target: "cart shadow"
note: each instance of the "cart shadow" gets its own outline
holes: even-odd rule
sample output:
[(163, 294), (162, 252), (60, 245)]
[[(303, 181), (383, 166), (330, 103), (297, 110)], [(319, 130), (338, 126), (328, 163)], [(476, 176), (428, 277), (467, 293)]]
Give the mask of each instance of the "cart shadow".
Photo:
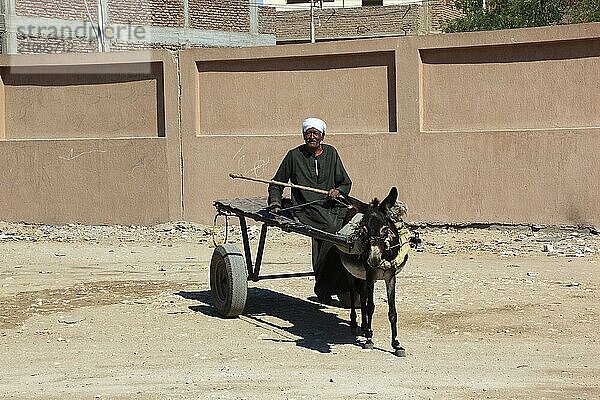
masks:
[[(243, 313), (243, 320), (259, 328), (267, 330), (273, 334), (272, 338), (262, 339), (277, 342), (295, 342), (297, 346), (303, 347), (323, 353), (331, 353), (333, 345), (350, 344), (359, 346), (356, 335), (352, 334), (347, 320), (341, 318), (337, 315), (327, 311), (327, 306), (262, 288), (248, 288), (248, 302)], [(212, 305), (212, 295), (210, 290), (192, 292), (179, 292), (175, 294), (187, 299), (197, 301), (205, 304), (190, 306), (191, 310), (213, 317), (222, 318)], [(348, 314), (349, 319), (349, 311), (345, 310)]]

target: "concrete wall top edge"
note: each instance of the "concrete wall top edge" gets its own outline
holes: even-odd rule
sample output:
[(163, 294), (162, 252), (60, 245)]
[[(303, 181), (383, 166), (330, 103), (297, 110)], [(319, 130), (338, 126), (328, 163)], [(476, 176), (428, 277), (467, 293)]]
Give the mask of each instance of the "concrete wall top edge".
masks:
[(502, 45), (535, 42), (565, 41), (577, 39), (597, 38), (600, 34), (600, 22), (598, 23), (574, 24), (547, 27), (525, 28), (505, 30), (413, 36), (402, 36), (386, 38), (377, 38), (324, 42), (312, 44), (289, 44), (274, 46), (262, 46), (247, 48), (209, 48), (189, 49), (178, 51), (183, 59), (192, 59), (206, 61), (230, 59), (247, 59), (298, 56), (309, 56), (335, 53), (339, 54), (348, 53), (355, 53), (358, 47), (361, 52), (390, 51), (405, 46), (427, 49), (428, 48)]
[(524, 43), (539, 42), (570, 41), (569, 40), (598, 38), (600, 34), (600, 22), (596, 23), (574, 24), (554, 26), (486, 31), (415, 36), (406, 37), (406, 41), (421, 49), (447, 47), (459, 47), (504, 45)]
[(98, 64), (121, 64), (126, 63), (169, 62), (173, 63), (173, 58), (171, 54), (168, 50), (148, 50), (149, 51), (124, 51), (99, 53), (72, 53), (50, 54), (29, 54), (7, 55), (0, 55), (0, 66), (28, 66), (33, 65), (37, 66), (50, 65), (75, 65)]
[(342, 54), (353, 54), (357, 52), (357, 46), (361, 53), (371, 52), (394, 51), (398, 46), (398, 38), (386, 38), (384, 39), (361, 39), (336, 42), (316, 43), (312, 45), (302, 44), (292, 44), (273, 46), (263, 46), (247, 48), (221, 48), (189, 49), (180, 51), (181, 57), (205, 61), (229, 59), (246, 59), (267, 58), (322, 55), (331, 53)]

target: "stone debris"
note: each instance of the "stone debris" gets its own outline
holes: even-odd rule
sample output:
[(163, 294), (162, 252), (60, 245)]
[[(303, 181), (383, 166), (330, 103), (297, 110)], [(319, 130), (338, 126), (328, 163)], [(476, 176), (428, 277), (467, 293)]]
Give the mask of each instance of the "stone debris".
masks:
[(544, 253), (549, 256), (568, 257), (580, 257), (589, 256), (596, 253), (600, 250), (600, 237), (595, 229), (585, 228), (558, 227), (524, 226), (500, 226), (496, 225), (484, 227), (442, 227), (420, 226), (415, 229), (423, 240), (420, 250), (431, 253), (442, 254), (449, 254), (453, 253), (475, 255), (489, 253), (509, 257), (537, 253)]
[[(453, 254), (475, 255), (488, 253), (508, 257), (520, 256), (535, 253), (544, 253), (549, 256), (568, 257), (589, 257), (600, 252), (600, 237), (596, 230), (588, 228), (524, 226), (445, 227), (421, 225), (412, 229), (419, 235), (421, 241), (415, 251), (446, 255)], [(118, 244), (134, 242), (158, 243), (166, 245), (173, 242), (185, 242), (213, 246), (213, 239), (217, 244), (222, 243), (225, 237), (225, 222), (221, 218), (216, 226), (210, 226), (182, 221), (159, 224), (154, 226), (94, 225), (67, 224), (63, 225), (31, 224), (0, 222), (0, 243), (12, 241), (76, 242), (84, 242)], [(276, 228), (269, 228), (266, 242), (273, 241), (296, 243), (300, 235), (284, 232)], [(230, 217), (227, 232), (228, 242), (241, 243), (241, 230)], [(261, 225), (248, 225), (248, 235), (250, 240), (255, 244), (260, 237)], [(57, 252), (56, 257), (64, 256)]]
[[(212, 243), (213, 234), (216, 239), (224, 237), (224, 224), (213, 227), (189, 222), (179, 221), (180, 222), (165, 223), (152, 226), (98, 225), (82, 225), (78, 224), (56, 225), (34, 224), (0, 222), (0, 243), (11, 241), (21, 241), (34, 242), (38, 241), (63, 242), (79, 242), (110, 243), (114, 244), (132, 242), (167, 243), (171, 242)], [(240, 228), (235, 225), (229, 225), (228, 232), (228, 238), (239, 242), (240, 236)], [(257, 225), (249, 225), (248, 229), (250, 240), (259, 239), (261, 227)], [(282, 236), (283, 232), (277, 229), (269, 229), (269, 237)], [(56, 254), (57, 258), (62, 255)]]
[(547, 243), (543, 245), (543, 247), (542, 251), (545, 252), (554, 252), (554, 249), (552, 244)]

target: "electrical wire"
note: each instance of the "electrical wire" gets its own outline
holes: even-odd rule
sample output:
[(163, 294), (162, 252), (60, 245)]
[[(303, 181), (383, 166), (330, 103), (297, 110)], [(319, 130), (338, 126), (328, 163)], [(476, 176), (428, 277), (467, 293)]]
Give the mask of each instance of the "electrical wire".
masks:
[[(371, 6), (353, 5), (354, 6), (329, 5), (325, 6), (322, 8), (314, 6), (317, 8), (325, 10), (334, 9), (345, 9), (349, 10), (362, 8), (363, 9), (370, 9), (385, 8), (403, 6), (416, 5), (428, 3), (445, 3), (444, 0), (412, 0), (414, 1), (407, 2), (383, 5), (384, 6)], [(275, 4), (273, 3), (269, 4), (263, 3), (265, 4), (250, 4), (251, 7), (259, 7), (282, 8), (292, 8), (309, 9), (308, 5), (298, 4)], [(217, 0), (225, 2), (232, 0)]]
[[(403, 3), (380, 6), (363, 6), (359, 5), (353, 6), (328, 5), (321, 8), (317, 6), (314, 7), (323, 10), (327, 10), (338, 9), (349, 10), (359, 8), (367, 9), (376, 8), (383, 8), (401, 6), (407, 6), (430, 3), (443, 3), (443, 0), (415, 0), (409, 3)], [(273, 8), (277, 9), (302, 10), (309, 11), (309, 0), (305, 3), (291, 4), (264, 3), (260, 4), (254, 3), (249, 3), (247, 6), (257, 8)], [(232, 3), (236, 0), (217, 0), (213, 3)]]
[[(89, 9), (87, 0), (83, 0), (86, 10), (89, 22), (90, 22), (90, 25), (93, 25), (94, 23)], [(93, 29), (96, 39), (99, 40), (98, 33), (96, 29)]]
[[(337, 19), (342, 18), (351, 18), (353, 19), (362, 18), (383, 17), (402, 13), (404, 18), (412, 8), (413, 5), (431, 3), (440, 3), (442, 0), (422, 0), (411, 3), (398, 4), (385, 6), (378, 6), (377, 8), (383, 8), (395, 6), (400, 6), (402, 8), (374, 14), (356, 15), (345, 15), (337, 12), (337, 10), (349, 10), (361, 8), (366, 9), (376, 8), (372, 6), (357, 6), (353, 7), (337, 6), (329, 6), (321, 9), (324, 15), (328, 10), (333, 10), (327, 17), (326, 21), (318, 24), (321, 25), (328, 22), (335, 16)], [(248, 7), (269, 8), (287, 8), (294, 11), (309, 11), (306, 5), (285, 4), (285, 5), (271, 3), (255, 4), (250, 3)], [(218, 0), (226, 3), (229, 0)], [(320, 20), (322, 15), (315, 16)]]
[[(321, 9), (321, 12), (327, 15), (320, 15), (316, 18), (326, 17), (325, 22), (319, 22), (319, 25), (327, 24), (334, 16), (337, 19), (353, 18), (351, 19), (364, 18), (383, 17), (402, 13), (404, 18), (415, 4), (438, 3), (443, 2), (440, 0), (417, 0), (411, 3), (397, 4), (385, 6), (354, 6), (352, 7), (336, 5), (330, 5)], [(299, 4), (253, 3), (249, 1), (247, 7), (254, 7), (259, 9), (264, 8), (282, 9), (292, 11), (308, 11), (308, 1), (304, 4)], [(362, 15), (358, 14), (351, 15), (347, 15), (337, 12), (337, 10), (349, 10), (361, 8), (366, 9), (397, 7), (398, 6), (403, 8), (378, 13)], [(94, 22), (89, 9), (88, 0), (83, 0), (89, 21), (92, 26)], [(217, 0), (212, 3), (234, 3), (236, 0)], [(94, 28), (94, 33), (97, 40), (100, 40), (97, 32)], [(332, 12), (326, 12), (330, 10)]]

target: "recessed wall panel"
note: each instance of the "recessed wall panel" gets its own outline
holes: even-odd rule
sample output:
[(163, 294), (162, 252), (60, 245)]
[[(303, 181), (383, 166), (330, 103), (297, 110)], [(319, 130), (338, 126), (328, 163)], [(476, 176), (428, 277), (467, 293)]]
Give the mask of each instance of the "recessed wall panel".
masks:
[(479, 47), (420, 49), (421, 73), (421, 131), (483, 131), (580, 128), (600, 127), (600, 41), (598, 38), (555, 42)]
[(396, 132), (396, 94), (394, 52), (375, 52), (345, 55), (309, 56), (196, 62), (198, 74), (196, 121), (196, 135), (290, 134), (300, 132), (300, 121), (309, 116), (318, 116), (327, 122), (329, 132)]
[(162, 63), (130, 63), (132, 64), (36, 66), (8, 66), (0, 68), (0, 73), (3, 82), (5, 109), (5, 130), (7, 139), (95, 138), (142, 137), (154, 137), (165, 136), (164, 91)]

